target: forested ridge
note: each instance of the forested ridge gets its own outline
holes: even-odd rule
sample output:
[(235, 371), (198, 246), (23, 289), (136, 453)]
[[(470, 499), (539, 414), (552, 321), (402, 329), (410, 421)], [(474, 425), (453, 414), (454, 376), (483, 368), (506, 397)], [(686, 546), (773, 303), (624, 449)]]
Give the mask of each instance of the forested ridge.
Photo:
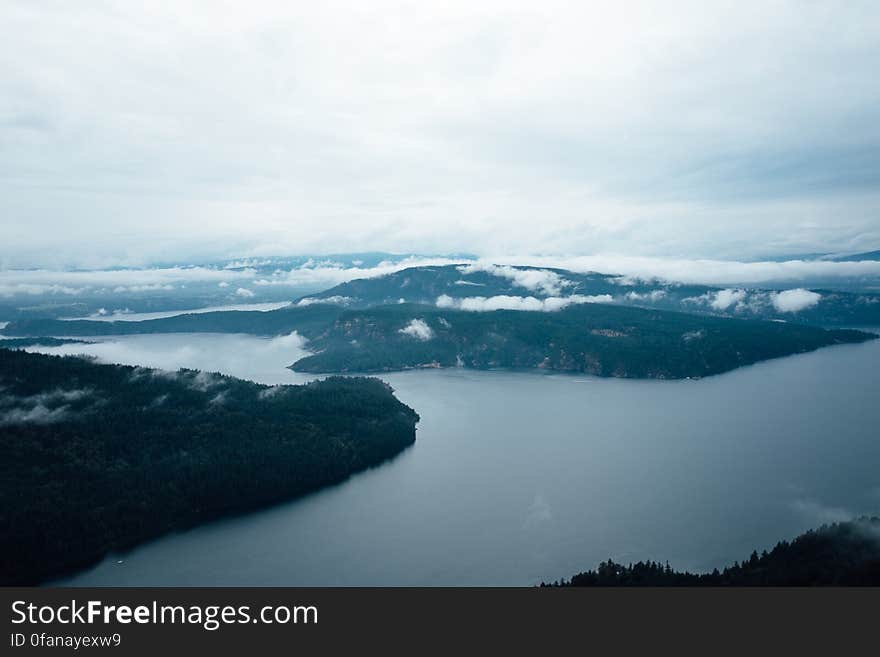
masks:
[(746, 559), (710, 573), (698, 574), (676, 571), (669, 565), (651, 561), (622, 565), (610, 560), (602, 563), (595, 569), (575, 575), (570, 579), (542, 585), (547, 586), (586, 587), (606, 586), (623, 587), (652, 586), (880, 586), (880, 517), (863, 517), (856, 520), (826, 525), (801, 535), (791, 541), (781, 541), (769, 552), (765, 551), (760, 555), (755, 551)]
[(0, 570), (0, 583), (29, 585), (89, 565), (111, 551), (122, 550), (153, 537), (222, 516), (244, 512), (310, 492), (392, 457), (414, 442), (417, 414), (396, 399), (387, 384), (370, 378), (334, 377), (304, 385), (271, 387), (216, 374), (184, 370), (169, 372), (135, 367), (97, 364), (82, 358), (50, 356), (0, 348)]
[[(715, 317), (594, 303), (577, 304), (555, 312), (525, 312), (514, 310), (472, 312), (409, 304), (398, 304), (341, 313), (326, 330), (312, 336), (308, 346), (315, 353), (292, 363), (293, 370), (307, 372), (379, 372), (414, 368), (459, 366), (477, 369), (540, 369), (610, 377), (676, 379), (710, 376), (764, 360), (813, 350), (834, 344), (857, 343), (876, 338), (873, 334), (850, 330), (830, 330), (793, 324)], [(416, 321), (419, 331), (411, 329)]]

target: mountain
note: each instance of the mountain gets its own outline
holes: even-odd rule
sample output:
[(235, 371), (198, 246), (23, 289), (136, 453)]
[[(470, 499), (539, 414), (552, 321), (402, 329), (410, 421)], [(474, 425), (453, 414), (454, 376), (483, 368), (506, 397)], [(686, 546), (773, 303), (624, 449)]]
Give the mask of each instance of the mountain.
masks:
[[(83, 336), (181, 332), (238, 332), (271, 336), (296, 331), (309, 340), (312, 355), (291, 364), (299, 372), (376, 372), (423, 367), (530, 368), (620, 377), (679, 378), (708, 376), (771, 358), (814, 350), (829, 345), (870, 340), (875, 335), (851, 330), (827, 330), (780, 320), (761, 321), (758, 313), (733, 311), (735, 318), (698, 309), (701, 298), (709, 307), (747, 303), (746, 292), (691, 286), (674, 286), (626, 280), (602, 274), (576, 274), (562, 270), (468, 265), (411, 268), (382, 277), (351, 281), (270, 312), (234, 311), (184, 315), (136, 322), (38, 319), (9, 322), (3, 333), (24, 336)], [(798, 290), (781, 300), (762, 292), (798, 319), (809, 309), (794, 310), (800, 305), (818, 304), (816, 293)], [(868, 318), (878, 304), (866, 304), (861, 319)], [(686, 314), (663, 306), (692, 309)]]
[(378, 372), (404, 369), (460, 366), (478, 369), (538, 369), (612, 377), (673, 379), (713, 375), (767, 359), (814, 350), (828, 345), (866, 341), (878, 336), (851, 330), (831, 330), (773, 322), (749, 321), (595, 303), (573, 304), (554, 312), (502, 310), (483, 312), (409, 304), (396, 304), (343, 312), (326, 330), (310, 336), (309, 347), (314, 353), (291, 364), (294, 370), (304, 372)]
[(180, 311), (232, 305), (282, 302), (310, 293), (317, 292), (346, 276), (405, 267), (409, 263), (424, 261), (450, 261), (473, 260), (476, 256), (468, 254), (429, 255), (425, 254), (395, 254), (379, 252), (248, 257), (220, 261), (183, 263), (178, 261), (155, 263), (145, 268), (112, 268), (100, 270), (0, 270), (0, 320), (84, 318), (94, 315), (107, 316), (168, 311)]
[(597, 569), (575, 575), (568, 581), (558, 582), (549, 586), (583, 587), (692, 586), (880, 586), (880, 518), (864, 517), (853, 521), (827, 525), (799, 536), (790, 542), (781, 541), (769, 553), (765, 552), (760, 556), (755, 552), (741, 563), (736, 563), (720, 572), (716, 570), (708, 574), (697, 574), (675, 571), (669, 566), (654, 562), (641, 562), (624, 566), (609, 560), (600, 564)]
[(806, 324), (837, 326), (880, 326), (880, 294), (846, 292), (826, 289), (809, 290), (798, 288), (783, 290), (737, 287), (723, 288), (701, 285), (687, 285), (598, 273), (578, 273), (560, 269), (478, 264), (410, 268), (381, 277), (350, 281), (301, 299), (297, 303), (311, 303), (322, 300), (354, 308), (362, 308), (401, 302), (435, 305), (439, 299), (447, 297), (458, 303), (486, 303), (489, 299), (504, 303), (502, 297), (535, 298), (541, 300), (551, 298), (600, 301), (614, 304), (738, 318), (788, 321)]
[(802, 289), (770, 290), (673, 284), (660, 281), (646, 281), (599, 273), (578, 273), (557, 269), (470, 264), (458, 265), (413, 267), (383, 276), (350, 281), (298, 299), (290, 306), (272, 311), (221, 311), (134, 322), (77, 320), (67, 321), (39, 318), (12, 320), (1, 332), (11, 336), (78, 336), (170, 332), (240, 332), (271, 335), (296, 330), (308, 337), (336, 318), (346, 309), (360, 309), (403, 303), (476, 309), (547, 307), (553, 308), (589, 302), (716, 316), (829, 326), (880, 326), (880, 294)]
[(172, 372), (124, 366), (102, 365), (79, 358), (48, 356), (0, 348), (0, 532), (0, 584), (33, 584), (91, 564), (110, 552), (128, 549), (137, 543), (219, 517), (236, 514), (297, 497), (391, 458), (414, 442), (417, 413), (397, 400), (387, 385), (375, 379), (336, 377), (300, 386), (265, 386), (221, 375), (187, 370)]

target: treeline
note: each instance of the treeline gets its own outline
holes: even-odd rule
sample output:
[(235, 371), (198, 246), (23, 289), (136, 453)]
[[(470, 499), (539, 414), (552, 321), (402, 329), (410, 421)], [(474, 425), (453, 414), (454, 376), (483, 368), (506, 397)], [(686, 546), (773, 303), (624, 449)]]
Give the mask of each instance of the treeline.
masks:
[(375, 379), (335, 377), (305, 385), (270, 387), (215, 374), (191, 371), (166, 372), (0, 349), (0, 583), (33, 584), (91, 564), (106, 555), (168, 532), (300, 496), (390, 458), (414, 442), (417, 413), (397, 400), (387, 385)]
[(4, 338), (0, 339), (0, 348), (15, 349), (37, 346), (48, 347), (54, 347), (69, 344), (88, 344), (88, 341), (65, 338), (43, 337), (28, 337), (26, 338)]
[(781, 541), (769, 552), (765, 551), (760, 555), (754, 550), (749, 558), (725, 568), (703, 574), (675, 571), (670, 565), (649, 561), (624, 566), (609, 560), (600, 564), (596, 569), (574, 575), (570, 580), (540, 584), (542, 586), (587, 587), (689, 586), (880, 586), (880, 517), (864, 517), (853, 521), (826, 525), (810, 531), (790, 541)]
[[(878, 337), (872, 334), (850, 330), (829, 330), (793, 324), (722, 318), (604, 304), (579, 304), (554, 312), (525, 312), (513, 310), (471, 312), (408, 304), (399, 304), (344, 312), (324, 331), (312, 337), (309, 346), (315, 353), (292, 364), (293, 370), (305, 372), (377, 372), (412, 368), (461, 366), (477, 369), (541, 369), (609, 377), (677, 379), (713, 375), (772, 358), (811, 351), (828, 345), (861, 342)], [(421, 340), (402, 331), (414, 318), (422, 321), (430, 330), (430, 338)]]

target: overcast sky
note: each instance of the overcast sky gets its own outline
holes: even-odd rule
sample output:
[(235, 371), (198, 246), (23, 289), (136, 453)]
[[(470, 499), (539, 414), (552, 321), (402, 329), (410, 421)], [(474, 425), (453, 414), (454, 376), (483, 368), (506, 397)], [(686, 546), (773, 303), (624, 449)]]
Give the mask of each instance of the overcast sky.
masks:
[(880, 249), (880, 7), (879, 3), (748, 0), (701, 2), (352, 2), (63, 2), (6, 0), (0, 10), (0, 266), (133, 264), (214, 256), (378, 250), (442, 253), (667, 256), (745, 259), (777, 254)]

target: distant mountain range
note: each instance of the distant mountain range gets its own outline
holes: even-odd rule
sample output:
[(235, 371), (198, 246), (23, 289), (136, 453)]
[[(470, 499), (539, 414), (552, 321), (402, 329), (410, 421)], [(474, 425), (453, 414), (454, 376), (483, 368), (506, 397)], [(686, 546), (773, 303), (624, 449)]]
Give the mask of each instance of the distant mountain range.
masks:
[(772, 290), (753, 288), (723, 288), (701, 285), (686, 285), (597, 273), (579, 273), (558, 269), (469, 264), (410, 268), (381, 277), (350, 281), (305, 298), (297, 303), (323, 300), (353, 308), (364, 308), (401, 302), (434, 305), (448, 297), (450, 305), (472, 307), (514, 307), (518, 302), (497, 297), (531, 297), (539, 300), (560, 299), (559, 303), (591, 301), (622, 305), (738, 318), (776, 320), (827, 326), (880, 326), (880, 295), (804, 289)]
[[(261, 303), (277, 303), (322, 291), (339, 282), (373, 277), (419, 265), (467, 265), (488, 270), (473, 254), (450, 254), (436, 255), (370, 252), (333, 255), (250, 257), (215, 262), (154, 264), (146, 268), (115, 268), (103, 270), (0, 270), (0, 323), (19, 319), (129, 316), (134, 313), (153, 313)], [(822, 292), (826, 302), (842, 295), (876, 297), (880, 290), (880, 274), (872, 262), (880, 259), (878, 252), (850, 255), (817, 254), (764, 259), (764, 263), (780, 263), (779, 267), (761, 267), (765, 277), (776, 277), (770, 287), (785, 285), (795, 288), (797, 279), (811, 281), (800, 285)], [(702, 270), (710, 282), (718, 279), (716, 268), (730, 266), (726, 280), (736, 281), (736, 271), (745, 276), (749, 266), (761, 263), (730, 263), (686, 261), (666, 263), (659, 258), (654, 266), (617, 263), (624, 270), (635, 266), (638, 271), (663, 273), (665, 285), (633, 286), (631, 301), (642, 301), (634, 296), (648, 291), (654, 294), (650, 301), (659, 302), (659, 292), (666, 292), (672, 310), (676, 299), (692, 299), (697, 304), (709, 305), (700, 296), (718, 289), (707, 285), (679, 286), (673, 283), (677, 275), (694, 282), (694, 272)], [(766, 319), (773, 301), (761, 290), (745, 290), (753, 293), (736, 308), (740, 314), (750, 309)], [(598, 289), (596, 274), (565, 272), (566, 281), (589, 283), (584, 289)], [(845, 314), (833, 309), (827, 314), (806, 313), (804, 322), (825, 323)], [(601, 269), (609, 280), (620, 283), (630, 279), (617, 274), (613, 257)], [(722, 300), (714, 304), (723, 312), (728, 310)], [(800, 261), (795, 267), (780, 264), (790, 260)], [(409, 302), (425, 302), (404, 294)], [(552, 272), (545, 263), (531, 261)], [(515, 294), (526, 289), (516, 285)], [(681, 287), (682, 297), (673, 293)], [(480, 294), (476, 287), (469, 292)]]
[(13, 336), (87, 336), (179, 332), (233, 332), (274, 335), (296, 331), (308, 339), (311, 355), (292, 364), (294, 370), (312, 372), (372, 372), (431, 367), (509, 368), (588, 373), (600, 376), (647, 378), (680, 378), (708, 376), (767, 359), (814, 350), (829, 345), (873, 340), (873, 334), (850, 330), (827, 330), (789, 320), (880, 325), (880, 305), (868, 295), (825, 294), (813, 291), (726, 290), (701, 286), (679, 286), (599, 274), (578, 274), (562, 270), (473, 264), (410, 268), (381, 277), (352, 281), (300, 299), (286, 308), (266, 312), (226, 311), (129, 322), (30, 320), (12, 322), (2, 331)]

